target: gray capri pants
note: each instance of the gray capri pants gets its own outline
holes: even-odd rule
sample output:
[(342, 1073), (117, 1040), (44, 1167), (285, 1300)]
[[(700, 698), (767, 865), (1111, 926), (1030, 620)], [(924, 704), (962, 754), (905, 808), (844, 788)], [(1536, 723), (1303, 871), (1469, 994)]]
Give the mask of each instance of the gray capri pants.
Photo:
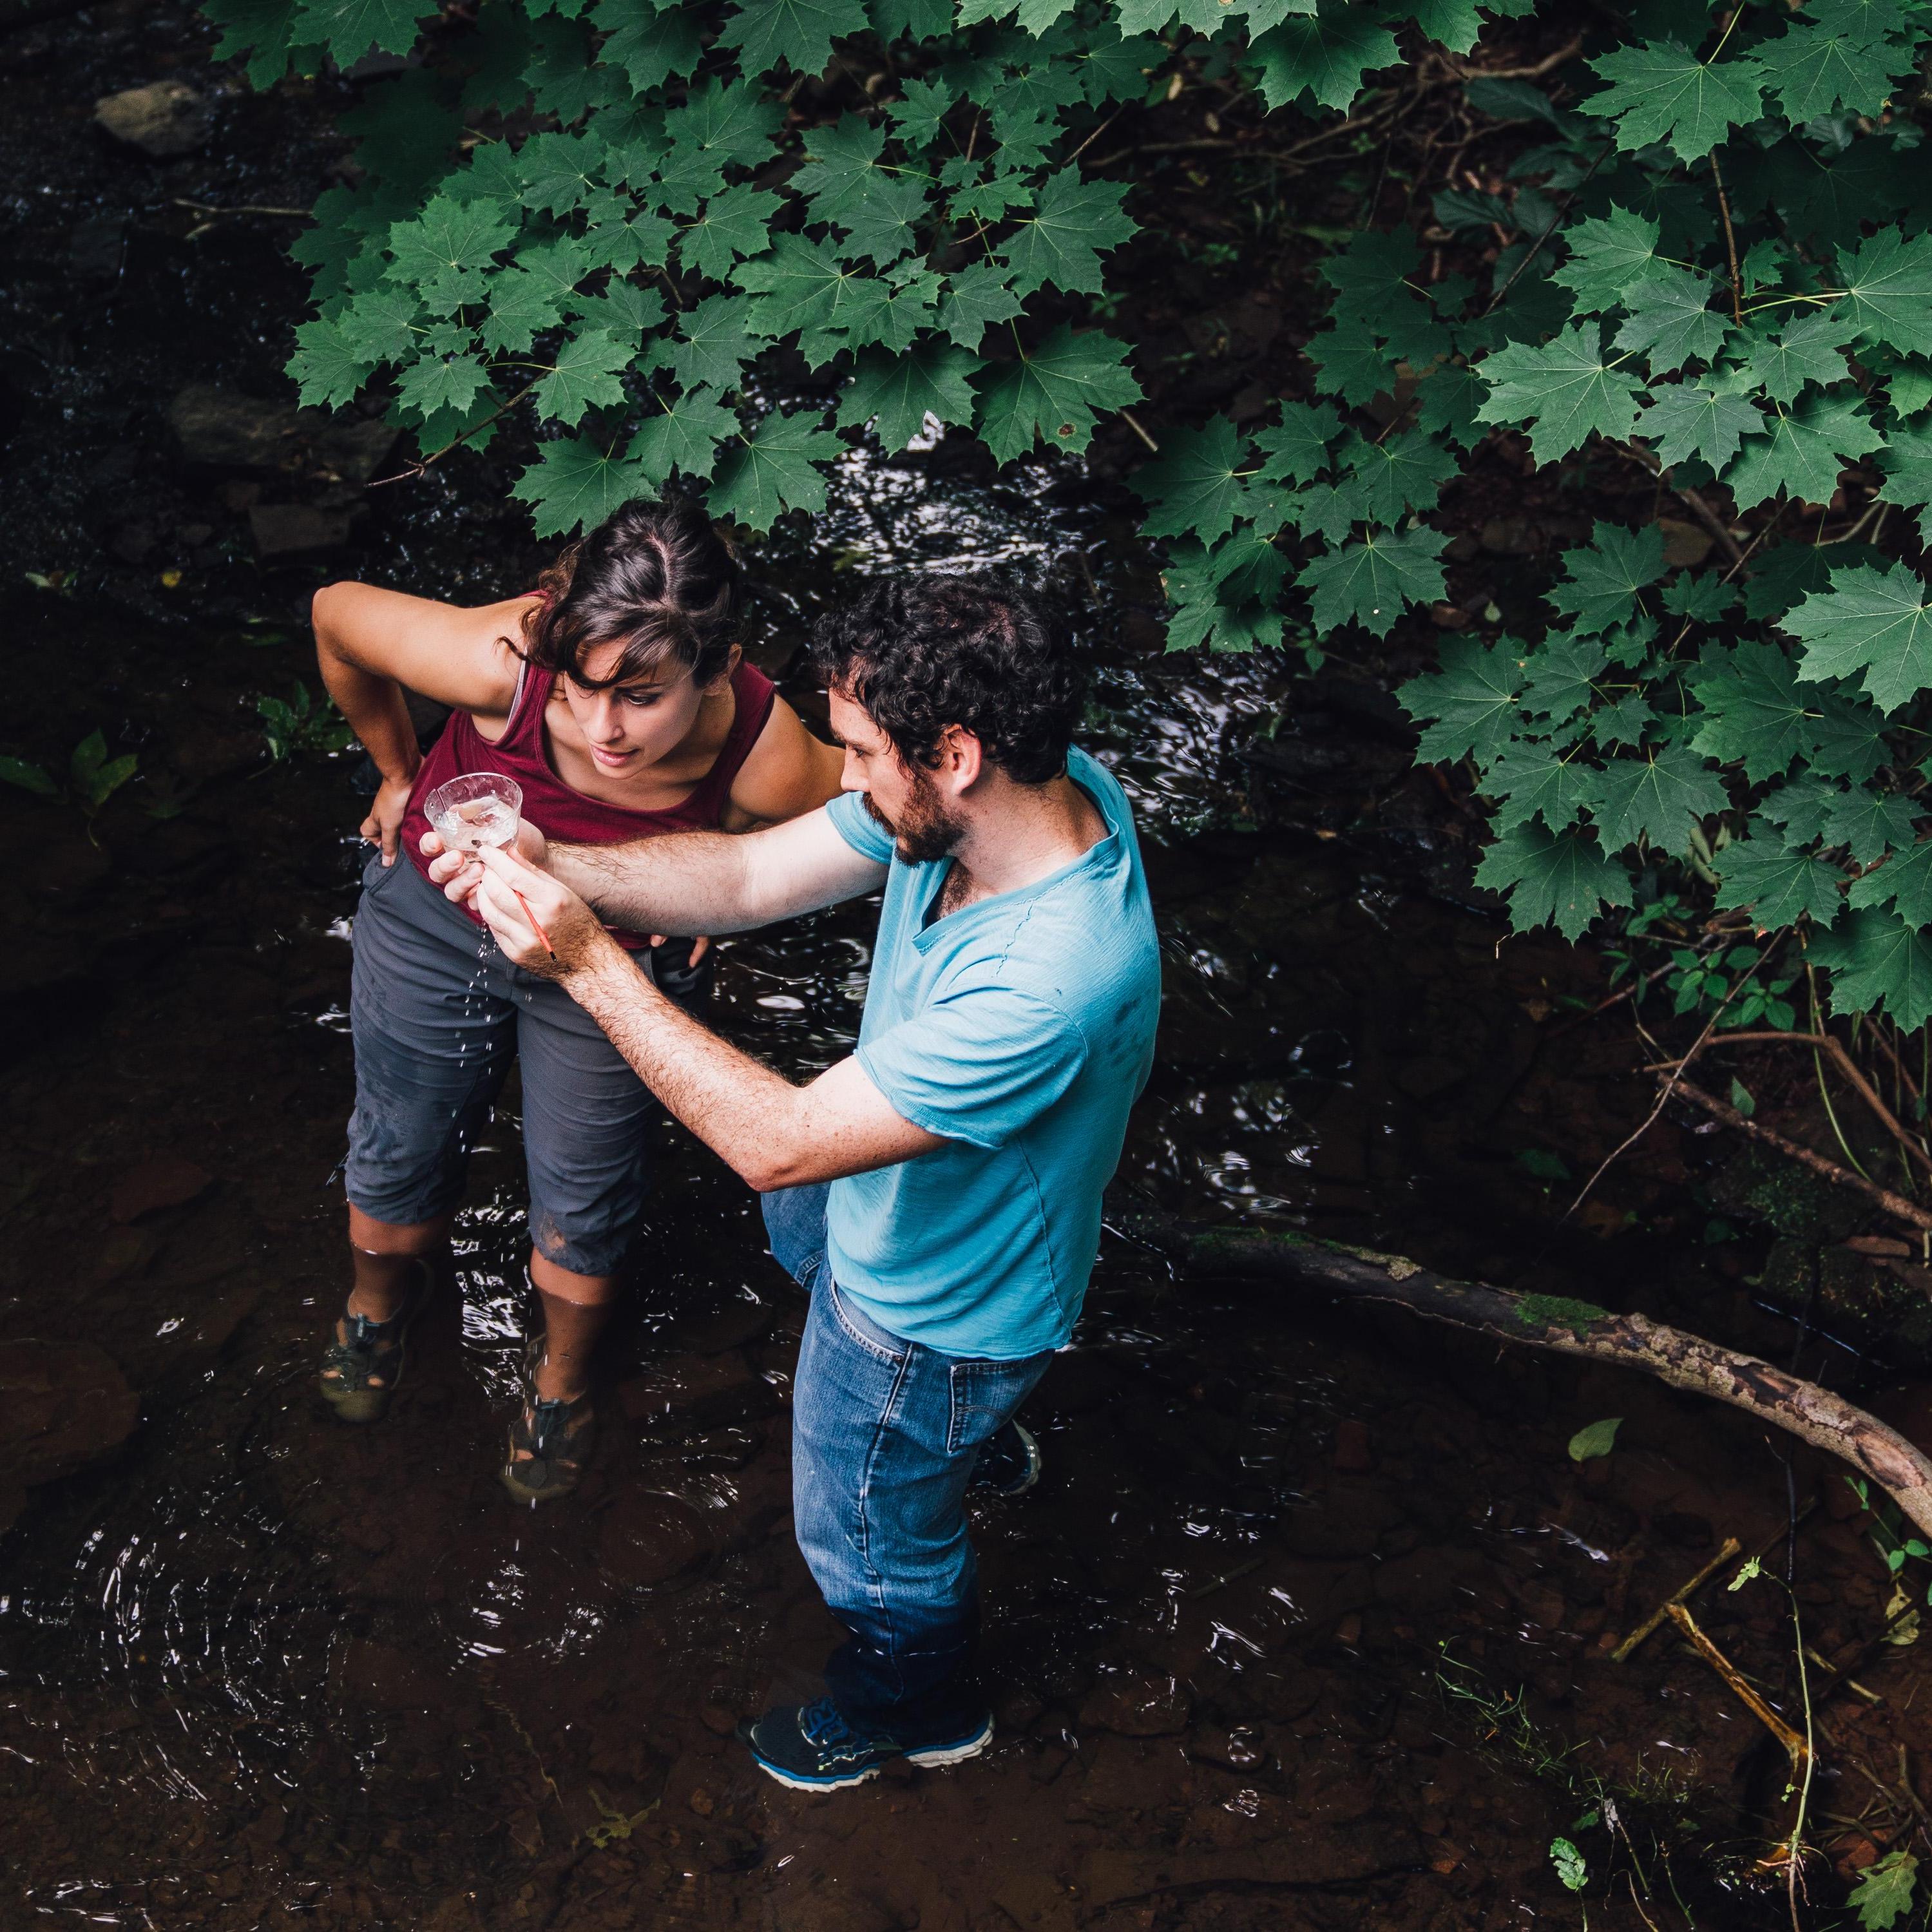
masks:
[[(648, 1184), (649, 1142), (658, 1103), (593, 1020), (555, 983), (514, 966), (490, 937), (399, 855), (392, 867), (370, 860), (354, 924), (351, 1017), (357, 1083), (346, 1172), (349, 1201), (372, 1218), (394, 1225), (418, 1225), (453, 1210), (461, 1196), (469, 1152), (515, 1056), (520, 1060), (530, 1240), (536, 1251), (566, 1269), (590, 1276), (615, 1273), (641, 1220)], [(689, 955), (688, 940), (663, 947), (656, 976), (680, 1004), (702, 996), (710, 973), (664, 970)]]

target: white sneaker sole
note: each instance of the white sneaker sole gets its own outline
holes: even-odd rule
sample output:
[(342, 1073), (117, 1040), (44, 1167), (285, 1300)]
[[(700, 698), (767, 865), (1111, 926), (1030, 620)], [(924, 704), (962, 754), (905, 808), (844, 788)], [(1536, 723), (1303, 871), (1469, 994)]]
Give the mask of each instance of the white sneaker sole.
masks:
[[(883, 1767), (877, 1764), (846, 1776), (808, 1778), (782, 1769), (753, 1750), (754, 1760), (766, 1774), (788, 1788), (808, 1792), (820, 1792), (855, 1787), (878, 1776)], [(939, 1768), (968, 1760), (984, 1751), (992, 1739), (994, 1727), (990, 1715), (978, 1735), (960, 1742), (903, 1754), (904, 1761), (920, 1768)]]

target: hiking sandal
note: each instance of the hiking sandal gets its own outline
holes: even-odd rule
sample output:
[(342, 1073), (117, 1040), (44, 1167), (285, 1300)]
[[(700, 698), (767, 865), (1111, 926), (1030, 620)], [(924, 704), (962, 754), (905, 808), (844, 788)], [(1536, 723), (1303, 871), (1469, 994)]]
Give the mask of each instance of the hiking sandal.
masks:
[(434, 1279), (427, 1262), (417, 1259), (414, 1283), (400, 1310), (389, 1321), (380, 1322), (345, 1310), (337, 1334), (325, 1350), (316, 1386), (340, 1419), (353, 1424), (373, 1423), (383, 1418), (406, 1365), (406, 1330), (428, 1300)]
[(524, 1404), (509, 1431), (509, 1454), (500, 1474), (504, 1486), (519, 1502), (532, 1506), (566, 1496), (574, 1490), (589, 1460), (595, 1439), (596, 1414), (591, 1392), (568, 1400), (541, 1398), (535, 1389), (534, 1373), (546, 1359), (542, 1337), (531, 1340), (526, 1356)]

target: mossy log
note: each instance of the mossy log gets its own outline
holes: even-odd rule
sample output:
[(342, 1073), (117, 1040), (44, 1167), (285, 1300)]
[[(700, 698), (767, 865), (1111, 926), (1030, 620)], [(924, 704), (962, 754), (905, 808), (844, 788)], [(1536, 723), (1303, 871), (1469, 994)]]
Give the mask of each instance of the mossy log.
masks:
[(1840, 1459), (1886, 1490), (1921, 1532), (1932, 1538), (1932, 1460), (1882, 1420), (1828, 1390), (1761, 1360), (1636, 1314), (1618, 1316), (1588, 1303), (1443, 1278), (1412, 1260), (1285, 1233), (1191, 1226), (1135, 1204), (1110, 1199), (1108, 1222), (1123, 1234), (1164, 1255), (1190, 1276), (1276, 1282), (1407, 1307), (1422, 1316), (1492, 1336), (1502, 1342), (1616, 1364), (1741, 1408)]

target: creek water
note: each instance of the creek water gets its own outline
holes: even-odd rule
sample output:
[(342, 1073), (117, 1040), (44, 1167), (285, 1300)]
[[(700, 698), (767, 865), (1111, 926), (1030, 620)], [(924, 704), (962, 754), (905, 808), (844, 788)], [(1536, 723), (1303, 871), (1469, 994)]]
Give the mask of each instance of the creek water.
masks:
[[(728, 1733), (770, 1700), (806, 1694), (835, 1636), (790, 1539), (788, 1408), (802, 1308), (764, 1249), (754, 1201), (714, 1159), (666, 1123), (648, 1228), (608, 1354), (603, 1443), (579, 1495), (536, 1514), (511, 1505), (496, 1481), (527, 1319), (515, 1084), (474, 1154), (453, 1274), (415, 1332), (406, 1382), (379, 1427), (338, 1424), (313, 1380), (344, 1285), (338, 1165), (352, 1082), (344, 1010), (361, 854), (354, 754), (262, 766), (252, 696), (303, 675), (302, 599), (332, 570), (455, 598), (519, 589), (539, 560), (484, 460), (377, 500), (355, 549), (324, 563), (254, 562), (221, 482), (188, 472), (128, 388), (220, 375), (270, 395), (262, 343), (295, 310), (293, 286), (260, 250), (224, 300), (255, 332), (212, 368), (176, 340), (130, 371), (111, 352), (126, 314), (53, 323), (46, 286), (16, 284), (15, 317), (53, 333), (49, 396), (21, 399), (16, 449), (48, 449), (52, 478), (14, 532), (78, 589), (21, 592), (21, 640), (39, 671), (14, 700), (15, 749), (46, 758), (97, 722), (142, 750), (143, 781), (97, 818), (17, 791), (0, 800), (19, 894), (10, 961), (1, 1366), (45, 1343), (104, 1351), (140, 1398), (139, 1424), (106, 1460), (0, 1498), (0, 1789), (10, 1846), (0, 1924), (610, 1929), (1444, 1928), (1581, 1922), (1548, 1849), (1573, 1838), (1598, 1872), (1594, 1923), (1778, 1923), (1782, 1878), (1757, 1862), (1778, 1828), (1784, 1761), (1701, 1662), (1660, 1636), (1622, 1665), (1610, 1646), (1732, 1536), (1790, 1556), (1809, 1640), (1826, 1651), (1877, 1624), (1889, 1586), (1831, 1467), (1693, 1398), (1276, 1288), (1190, 1280), (1110, 1232), (1076, 1340), (1028, 1406), (1048, 1473), (1028, 1498), (975, 1502), (998, 1737), (983, 1760), (814, 1800), (762, 1779)], [(1656, 1312), (1868, 1391), (1882, 1370), (1756, 1306), (1744, 1258), (1706, 1245), (1712, 1140), (1663, 1124), (1566, 1225), (1568, 1194), (1646, 1111), (1625, 1036), (1573, 1017), (1603, 991), (1594, 965), (1546, 940), (1513, 941), (1473, 891), (1458, 818), (1408, 759), (1380, 658), (1303, 680), (1283, 658), (1161, 656), (1156, 581), (1109, 491), (1062, 469), (988, 479), (940, 452), (842, 465), (824, 516), (754, 548), (750, 650), (814, 714), (800, 643), (853, 580), (897, 569), (1000, 567), (1068, 604), (1094, 670), (1084, 741), (1120, 775), (1138, 809), (1160, 917), (1167, 992), (1158, 1068), (1130, 1132), (1123, 1185), (1177, 1215), (1310, 1230), (1490, 1279)], [(722, 944), (713, 1018), (730, 1038), (798, 1076), (848, 1051), (864, 995), (874, 908), (859, 904)], [(156, 289), (218, 275), (160, 204), (271, 194), (244, 166), (129, 187), (65, 108), (66, 200), (19, 216), (40, 262), (76, 221), (120, 220)], [(1850, 1759), (1916, 1750), (1917, 1649), (1894, 1646), (1818, 1720), (1843, 1751), (1820, 1780), (1820, 1814), (1869, 1805)], [(1700, 1600), (1706, 1624), (1788, 1712), (1798, 1708), (1788, 1612), (1766, 1587)], [(191, 75), (204, 46), (178, 13), (124, 9), (58, 98), (148, 77), (164, 28)], [(83, 512), (87, 474), (170, 478), (141, 543)], [(237, 152), (284, 155), (293, 137), (235, 101)], [(1580, 1466), (1564, 1451), (1578, 1428), (1622, 1417), (1614, 1454)]]

